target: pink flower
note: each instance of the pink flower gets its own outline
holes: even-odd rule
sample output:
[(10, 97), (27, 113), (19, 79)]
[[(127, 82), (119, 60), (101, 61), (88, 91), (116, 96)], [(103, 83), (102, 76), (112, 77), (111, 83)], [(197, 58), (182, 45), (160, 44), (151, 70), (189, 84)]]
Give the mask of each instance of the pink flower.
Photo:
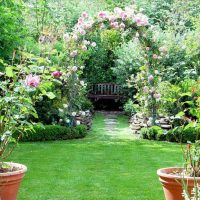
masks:
[(25, 84), (28, 86), (35, 87), (39, 87), (38, 86), (40, 82), (40, 80), (39, 76), (34, 76), (31, 74), (27, 76), (26, 75)]
[(81, 25), (83, 24), (84, 20), (84, 18), (80, 17), (78, 20), (78, 24)]
[(70, 55), (72, 57), (74, 57), (78, 55), (78, 51), (76, 50), (75, 50), (71, 52)]
[(149, 75), (148, 80), (151, 81), (155, 78), (154, 77), (153, 75)]
[(134, 19), (138, 27), (139, 26), (147, 26), (149, 24), (148, 19), (148, 17), (147, 16), (140, 13), (136, 15), (135, 15)]
[(81, 16), (84, 18), (88, 18), (88, 13), (86, 12), (82, 12)]
[(126, 12), (122, 11), (120, 15), (120, 16), (123, 21), (127, 19), (128, 18), (128, 14)]
[(91, 45), (92, 47), (96, 47), (96, 42), (92, 42)]
[(111, 22), (111, 24), (109, 24), (113, 27), (111, 28), (118, 29), (119, 27), (119, 26), (118, 22)]
[(117, 17), (115, 15), (111, 15), (110, 17), (109, 15), (109, 20), (110, 22), (114, 22), (115, 21)]
[(62, 72), (58, 71), (54, 71), (54, 73), (53, 71), (51, 75), (54, 77), (60, 77), (62, 74)]
[(98, 14), (99, 17), (104, 19), (108, 16), (107, 15), (106, 11), (100, 11)]
[(86, 33), (87, 32), (83, 29), (80, 29), (79, 32), (81, 35), (85, 35)]

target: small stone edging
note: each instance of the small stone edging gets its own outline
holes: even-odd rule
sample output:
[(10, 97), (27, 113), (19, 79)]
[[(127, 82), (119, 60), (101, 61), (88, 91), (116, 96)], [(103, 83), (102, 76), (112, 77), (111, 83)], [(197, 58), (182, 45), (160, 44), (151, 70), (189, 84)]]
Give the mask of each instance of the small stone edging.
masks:
[[(139, 134), (140, 130), (143, 128), (147, 127), (151, 127), (151, 123), (149, 118), (147, 117), (142, 113), (137, 113), (135, 114), (131, 117), (129, 121), (130, 125), (130, 127), (133, 133), (135, 134)], [(161, 127), (164, 130), (168, 130), (172, 128), (169, 117), (166, 117), (162, 116), (157, 120), (156, 121), (157, 125)]]

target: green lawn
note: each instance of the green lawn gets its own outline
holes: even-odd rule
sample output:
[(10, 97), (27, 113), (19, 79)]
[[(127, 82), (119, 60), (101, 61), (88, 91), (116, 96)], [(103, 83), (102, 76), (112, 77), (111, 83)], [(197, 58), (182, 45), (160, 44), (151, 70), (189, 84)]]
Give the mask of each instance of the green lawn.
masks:
[[(173, 166), (181, 163), (181, 150), (179, 145), (170, 143), (130, 139), (121, 137), (117, 138), (110, 137), (105, 134), (103, 116), (97, 113), (93, 122), (92, 130), (85, 139), (67, 141), (32, 143), (24, 143), (19, 145), (10, 160), (27, 165), (28, 171), (21, 186), (18, 200), (164, 200), (162, 189), (155, 171), (161, 167)], [(117, 127), (121, 133), (127, 129), (128, 124), (126, 117), (119, 117)]]

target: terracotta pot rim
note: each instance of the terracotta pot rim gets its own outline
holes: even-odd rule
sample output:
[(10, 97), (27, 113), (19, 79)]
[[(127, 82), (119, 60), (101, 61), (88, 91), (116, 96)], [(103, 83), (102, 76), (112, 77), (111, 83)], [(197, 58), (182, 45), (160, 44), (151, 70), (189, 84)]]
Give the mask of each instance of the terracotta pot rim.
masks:
[(19, 170), (11, 172), (1, 173), (0, 172), (0, 177), (11, 176), (25, 173), (27, 171), (27, 167), (25, 165), (17, 163), (9, 162), (3, 162), (11, 166), (13, 166), (19, 168)]
[[(183, 167), (168, 167), (166, 168), (162, 168), (157, 170), (157, 175), (161, 177), (176, 179), (180, 179), (182, 180), (183, 178), (189, 180), (194, 180), (194, 177), (186, 176), (182, 177), (184, 176), (180, 176), (167, 173), (165, 172), (170, 170), (177, 169), (175, 170), (183, 169)], [(200, 180), (200, 177), (195, 177), (196, 180)]]

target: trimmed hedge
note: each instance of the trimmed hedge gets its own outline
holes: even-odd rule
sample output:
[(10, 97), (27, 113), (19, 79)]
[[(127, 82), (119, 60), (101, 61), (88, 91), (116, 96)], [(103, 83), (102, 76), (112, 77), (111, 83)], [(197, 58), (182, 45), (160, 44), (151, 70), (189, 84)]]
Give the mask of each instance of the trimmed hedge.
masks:
[(177, 127), (173, 129), (168, 131), (164, 131), (163, 129), (158, 126), (153, 126), (149, 128), (142, 128), (140, 132), (141, 138), (146, 139), (152, 140), (163, 141), (187, 143), (187, 141), (194, 142), (196, 141), (194, 140), (198, 140), (200, 139), (200, 135), (196, 132), (194, 128), (183, 129), (182, 127)]
[[(26, 133), (24, 133), (20, 141), (25, 142), (32, 141), (30, 142), (38, 141), (42, 141), (61, 140), (76, 139), (85, 137), (87, 133), (87, 128), (85, 125), (81, 125), (74, 127), (68, 127), (57, 125), (45, 125), (43, 126), (39, 125), (35, 125), (33, 130), (26, 131)], [(15, 139), (17, 134), (14, 135)]]

